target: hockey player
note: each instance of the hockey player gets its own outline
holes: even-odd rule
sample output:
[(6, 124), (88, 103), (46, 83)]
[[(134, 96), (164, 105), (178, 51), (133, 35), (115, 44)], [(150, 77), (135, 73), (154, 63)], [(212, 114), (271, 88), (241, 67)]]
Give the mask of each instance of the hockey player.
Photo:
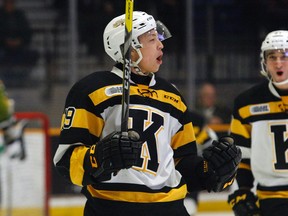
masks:
[[(288, 142), (287, 140), (288, 128), (288, 31), (280, 30), (269, 33), (262, 43), (261, 50), (261, 57), (262, 73), (268, 80), (245, 91), (235, 99), (234, 104), (233, 118), (231, 124), (231, 134), (234, 138), (236, 144), (240, 146), (243, 154), (243, 158), (239, 167), (237, 178), (239, 189), (228, 197), (228, 201), (231, 205), (236, 216), (288, 216)], [(256, 196), (253, 189), (256, 189)]]
[(24, 151), (22, 138), (24, 129), (27, 124), (27, 120), (22, 120), (18, 121), (14, 116), (14, 100), (9, 98), (5, 89), (4, 83), (0, 80), (0, 128), (3, 132), (3, 143), (1, 143), (0, 148), (0, 152), (4, 150), (7, 146), (18, 141), (19, 141), (21, 150), (16, 154), (21, 154), (16, 156), (18, 156), (22, 159), (26, 156)]
[(197, 153), (193, 128), (187, 107), (181, 95), (172, 84), (155, 75), (162, 63), (163, 51), (162, 41), (170, 37), (170, 33), (163, 24), (144, 12), (136, 11), (133, 16), (131, 62), (132, 60), (130, 85), (129, 128), (128, 134), (120, 132), (121, 124), (121, 101), (122, 93), (123, 61), (122, 53), (124, 38), (124, 27), (125, 15), (118, 16), (108, 23), (104, 31), (104, 46), (106, 52), (116, 63), (111, 71), (100, 71), (91, 74), (76, 83), (70, 91), (66, 99), (59, 145), (54, 157), (54, 163), (59, 173), (72, 183), (82, 187), (82, 193), (88, 198), (84, 210), (84, 216), (119, 215), (188, 215), (183, 203), (187, 191), (199, 190), (220, 191), (228, 187), (233, 181), (242, 154), (229, 136), (214, 142), (212, 146), (203, 152), (203, 157), (198, 157)]
[[(4, 200), (2, 193), (2, 188), (4, 188), (3, 183), (4, 181), (2, 180), (3, 176), (10, 176), (13, 171), (10, 167), (11, 163), (6, 161), (6, 159), (17, 159), (21, 160), (25, 159), (25, 151), (23, 139), (23, 133), (26, 126), (28, 122), (24, 119), (19, 121), (15, 118), (14, 113), (14, 100), (8, 97), (4, 84), (0, 79), (0, 129), (3, 135), (3, 139), (0, 142), (0, 198)], [(9, 191), (9, 195), (5, 198), (8, 206), (7, 211), (7, 215), (11, 215), (11, 201), (10, 197), (11, 191)], [(5, 186), (7, 190), (11, 190), (10, 181)], [(5, 172), (5, 175), (2, 174)]]
[[(200, 114), (194, 111), (190, 111), (191, 121), (192, 119), (193, 124), (193, 128), (195, 135), (196, 140), (196, 144), (198, 155), (202, 155), (204, 150), (208, 148), (212, 144), (213, 140), (214, 140), (218, 139), (217, 134), (208, 126), (204, 117)], [(190, 216), (192, 216), (196, 215), (198, 208), (198, 201), (199, 193), (198, 191), (194, 191), (189, 193), (188, 193), (184, 200), (184, 204)]]
[(203, 151), (211, 145), (213, 140), (214, 140), (218, 139), (217, 135), (209, 126), (206, 121), (204, 116), (194, 111), (190, 111), (191, 121), (192, 119), (193, 124), (193, 128), (195, 135), (197, 145), (197, 149), (198, 155), (202, 155)]

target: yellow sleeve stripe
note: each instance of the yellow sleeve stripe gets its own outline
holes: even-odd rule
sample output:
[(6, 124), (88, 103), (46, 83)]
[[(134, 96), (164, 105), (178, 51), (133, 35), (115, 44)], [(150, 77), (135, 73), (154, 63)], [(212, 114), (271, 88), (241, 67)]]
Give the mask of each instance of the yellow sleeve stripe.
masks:
[(89, 130), (89, 132), (95, 136), (100, 137), (104, 124), (104, 123), (103, 119), (98, 117), (84, 109), (76, 109), (76, 113), (73, 119), (72, 127), (83, 128)]
[(209, 136), (206, 129), (207, 129), (205, 126), (205, 129), (204, 127), (196, 137), (196, 140), (197, 144), (201, 144), (200, 145), (205, 143), (209, 138)]
[(176, 188), (172, 189), (167, 193), (162, 192), (156, 193), (137, 192), (127, 191), (114, 191), (98, 190), (94, 189), (91, 185), (88, 185), (87, 188), (90, 193), (93, 197), (96, 197), (102, 199), (118, 201), (131, 202), (143, 203), (158, 202), (166, 202), (178, 200), (185, 198), (187, 191), (187, 187), (188, 186), (184, 185), (179, 188)]
[[(171, 147), (174, 149), (176, 149), (182, 146), (187, 144), (188, 143), (195, 141), (195, 136), (193, 130), (193, 126), (191, 122), (185, 125), (184, 124), (183, 130), (178, 132), (172, 139), (173, 146)], [(192, 133), (187, 133), (187, 131), (189, 131)]]
[(70, 177), (73, 184), (77, 185), (82, 186), (82, 184), (84, 173), (84, 167), (83, 169), (85, 155), (88, 149), (87, 147), (83, 146), (79, 146), (74, 149), (70, 159)]
[(231, 132), (242, 136), (248, 139), (250, 138), (251, 130), (251, 126), (247, 124), (243, 125), (239, 120), (233, 118), (231, 122)]
[(239, 169), (242, 169), (251, 170), (251, 169), (250, 165), (244, 163), (240, 163), (239, 165)]
[(257, 190), (257, 194), (259, 199), (261, 200), (271, 198), (287, 198), (288, 196), (288, 191), (263, 191)]

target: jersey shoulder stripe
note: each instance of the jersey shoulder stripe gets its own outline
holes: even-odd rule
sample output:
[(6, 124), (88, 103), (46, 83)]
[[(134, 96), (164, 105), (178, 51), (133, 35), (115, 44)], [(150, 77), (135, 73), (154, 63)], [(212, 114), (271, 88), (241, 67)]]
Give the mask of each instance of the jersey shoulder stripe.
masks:
[(236, 98), (234, 102), (234, 106), (233, 115), (235, 119), (239, 119), (242, 123), (246, 123), (253, 122), (266, 119), (267, 120), (272, 119), (283, 118), (283, 106), (282, 102), (280, 98), (275, 96), (270, 90), (268, 86), (268, 82), (264, 82), (253, 87), (245, 91)]
[(278, 99), (274, 97), (270, 91), (268, 86), (268, 82), (264, 82), (259, 84), (258, 84), (244, 91), (237, 96), (234, 101), (236, 108), (239, 108), (244, 107), (251, 104), (258, 104), (265, 103), (277, 100)]

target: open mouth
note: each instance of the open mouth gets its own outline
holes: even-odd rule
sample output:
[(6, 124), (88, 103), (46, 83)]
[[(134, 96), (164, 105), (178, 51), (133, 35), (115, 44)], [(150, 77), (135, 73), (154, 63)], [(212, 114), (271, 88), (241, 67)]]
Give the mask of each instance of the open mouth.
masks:
[(162, 59), (163, 55), (161, 55), (157, 57), (157, 61), (161, 64), (162, 63)]
[(282, 76), (283, 75), (283, 71), (278, 71), (275, 73), (279, 76)]

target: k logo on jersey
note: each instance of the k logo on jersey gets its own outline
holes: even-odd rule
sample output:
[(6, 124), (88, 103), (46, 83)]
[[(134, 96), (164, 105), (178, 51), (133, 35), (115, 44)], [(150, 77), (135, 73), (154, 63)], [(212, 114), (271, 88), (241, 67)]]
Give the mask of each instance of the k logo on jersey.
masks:
[(288, 141), (286, 137), (283, 135), (287, 133), (287, 125), (285, 124), (280, 124), (278, 125), (272, 125), (270, 128), (272, 134), (273, 132), (273, 138), (274, 138), (276, 159), (274, 164), (275, 170), (287, 170), (288, 168), (288, 154), (287, 156), (288, 148)]

